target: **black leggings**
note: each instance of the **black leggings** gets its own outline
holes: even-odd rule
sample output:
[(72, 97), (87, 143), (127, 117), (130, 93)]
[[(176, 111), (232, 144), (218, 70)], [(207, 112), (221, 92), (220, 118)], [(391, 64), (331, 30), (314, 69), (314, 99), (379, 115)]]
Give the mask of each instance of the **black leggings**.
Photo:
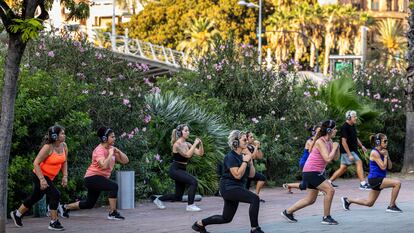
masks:
[(52, 210), (57, 210), (60, 198), (60, 194), (59, 190), (55, 187), (52, 181), (51, 181), (49, 177), (45, 176), (44, 177), (47, 182), (48, 186), (49, 185), (46, 189), (42, 190), (40, 188), (40, 181), (36, 174), (32, 173), (32, 178), (34, 186), (33, 187), (33, 191), (30, 197), (26, 199), (23, 203), (24, 206), (29, 209), (36, 203), (46, 194), (46, 195), (49, 199), (49, 208)]
[(108, 191), (108, 198), (117, 198), (118, 188), (118, 184), (113, 181), (103, 176), (97, 175), (93, 176), (87, 177), (84, 178), (85, 185), (88, 190), (88, 192), (87, 199), (79, 202), (79, 208), (82, 209), (89, 209), (93, 208), (97, 201), (102, 190), (103, 191)]
[(159, 200), (164, 201), (181, 201), (185, 190), (186, 185), (190, 185), (188, 192), (188, 205), (192, 205), (194, 202), (196, 192), (198, 184), (198, 183), (195, 177), (186, 172), (186, 165), (175, 162), (173, 162), (170, 167), (169, 171), (169, 175), (174, 181), (175, 179), (175, 193), (173, 194), (167, 194), (160, 197), (159, 196)]
[(237, 210), (240, 201), (241, 202), (246, 203), (250, 203), (249, 213), (251, 228), (258, 227), (258, 216), (260, 204), (260, 200), (258, 196), (252, 192), (247, 190), (243, 188), (236, 188), (224, 192), (222, 195), (224, 202), (223, 212), (222, 215), (214, 215), (202, 220), (203, 226), (214, 224), (220, 224), (227, 223), (231, 222)]

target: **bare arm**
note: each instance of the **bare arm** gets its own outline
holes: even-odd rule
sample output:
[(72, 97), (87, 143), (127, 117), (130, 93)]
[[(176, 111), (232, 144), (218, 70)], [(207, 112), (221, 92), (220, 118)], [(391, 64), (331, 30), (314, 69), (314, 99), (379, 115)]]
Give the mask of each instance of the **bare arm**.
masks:
[(105, 169), (109, 168), (110, 164), (110, 160), (111, 160), (114, 154), (114, 147), (111, 147), (109, 150), (109, 154), (107, 158), (101, 158), (101, 159), (97, 161), (99, 166), (103, 169)]
[[(196, 147), (198, 143), (197, 140), (196, 140), (194, 144), (193, 143), (189, 149), (187, 143), (179, 144), (178, 143), (174, 144), (175, 150), (181, 155), (186, 158), (191, 158), (195, 152)], [(174, 148), (173, 149), (174, 151)]]
[(44, 161), (51, 153), (52, 149), (53, 149), (51, 145), (47, 144), (43, 146), (36, 157), (33, 163), (35, 172), (40, 181), (40, 185), (42, 190), (46, 189), (48, 185), (45, 179), (40, 167), (40, 163)]
[(358, 137), (357, 139), (358, 145), (363, 151), (365, 154), (367, 151), (367, 150), (364, 145), (363, 145), (359, 139)]
[(383, 162), (381, 158), (380, 157), (380, 156), (377, 151), (373, 150), (371, 152), (371, 160), (375, 161), (380, 168), (382, 170), (386, 170), (388, 161), (388, 154), (386, 157), (384, 154), (384, 160)]
[(195, 148), (194, 153), (199, 156), (203, 156), (204, 152), (203, 144), (201, 140), (198, 141), (200, 141), (198, 147), (199, 148)]
[(342, 145), (344, 149), (345, 150), (347, 155), (348, 155), (348, 157), (352, 156), (350, 149), (349, 151), (349, 146), (348, 146), (346, 138), (341, 138)]
[(332, 150), (330, 153), (326, 147), (325, 143), (321, 140), (318, 140), (315, 145), (318, 149), (323, 158), (326, 162), (329, 162), (333, 160), (337, 153), (338, 145), (338, 143), (334, 143), (333, 146)]
[(251, 159), (252, 159), (251, 154), (250, 154), (243, 156), (243, 161), (240, 167), (234, 167), (230, 168), (230, 171), (233, 177), (240, 180), (243, 176), (246, 170), (248, 164)]
[(127, 164), (129, 161), (129, 159), (126, 154), (117, 148), (115, 146), (114, 151), (116, 157), (116, 161), (117, 161), (122, 164)]
[(67, 186), (68, 174), (68, 166), (67, 162), (68, 158), (68, 149), (66, 143), (64, 143), (64, 147), (66, 158), (66, 159), (62, 166), (61, 170), (63, 175), (62, 180), (62, 186), (65, 187)]

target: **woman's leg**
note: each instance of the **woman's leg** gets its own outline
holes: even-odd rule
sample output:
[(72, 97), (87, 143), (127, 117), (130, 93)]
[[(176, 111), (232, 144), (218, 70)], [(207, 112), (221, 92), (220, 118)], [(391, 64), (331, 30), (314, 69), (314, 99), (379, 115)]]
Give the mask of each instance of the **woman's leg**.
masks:
[(237, 210), (239, 203), (239, 202), (224, 199), (224, 205), (222, 215), (214, 215), (197, 222), (197, 224), (201, 226), (205, 226), (213, 224), (222, 224), (231, 222)]
[(315, 202), (318, 195), (318, 190), (316, 189), (308, 189), (306, 197), (298, 201), (290, 207), (286, 209), (287, 214), (292, 214), (297, 211), (307, 206), (311, 205)]
[(401, 187), (401, 182), (398, 180), (388, 178), (384, 178), (380, 187), (381, 189), (386, 188), (392, 188), (391, 198), (390, 203), (390, 207), (394, 206), (399, 193), (399, 191)]
[(334, 194), (335, 194), (335, 190), (330, 183), (326, 180), (318, 186), (318, 190), (325, 192), (326, 194), (324, 197), (324, 216), (329, 216), (332, 202)]
[(368, 198), (366, 199), (359, 199), (347, 198), (348, 203), (350, 204), (354, 203), (360, 205), (371, 207), (373, 206), (379, 196), (380, 192), (381, 191), (375, 190), (371, 190), (369, 193)]

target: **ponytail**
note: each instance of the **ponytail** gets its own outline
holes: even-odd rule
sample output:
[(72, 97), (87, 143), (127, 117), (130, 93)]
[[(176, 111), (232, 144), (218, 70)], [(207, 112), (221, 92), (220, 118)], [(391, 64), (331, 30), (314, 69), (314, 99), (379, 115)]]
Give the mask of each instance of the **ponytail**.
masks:
[(370, 138), (370, 143), (373, 148), (377, 147), (375, 146), (379, 146), (381, 145), (381, 141), (386, 137), (386, 135), (382, 133), (376, 133), (378, 134), (371, 135)]
[(316, 142), (319, 138), (324, 136), (332, 132), (336, 125), (335, 121), (331, 120), (328, 120), (323, 122), (319, 131), (315, 136), (315, 137), (312, 144), (309, 149), (309, 151), (311, 151)]
[(175, 145), (174, 144), (177, 140), (176, 129), (173, 129), (171, 137), (171, 145)]

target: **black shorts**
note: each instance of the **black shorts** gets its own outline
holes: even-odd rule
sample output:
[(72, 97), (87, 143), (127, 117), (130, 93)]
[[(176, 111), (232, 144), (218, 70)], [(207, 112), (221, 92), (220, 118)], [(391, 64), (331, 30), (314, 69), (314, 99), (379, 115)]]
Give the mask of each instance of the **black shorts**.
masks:
[(311, 189), (317, 189), (318, 186), (326, 180), (324, 173), (318, 172), (303, 172), (303, 180), (305, 185), (306, 183), (306, 188)]
[(247, 178), (251, 181), (266, 181), (266, 178), (263, 174), (256, 172), (254, 177), (250, 178)]
[(368, 179), (368, 183), (371, 187), (372, 190), (381, 191), (382, 189), (380, 188), (384, 178), (386, 177), (380, 177), (376, 178)]

